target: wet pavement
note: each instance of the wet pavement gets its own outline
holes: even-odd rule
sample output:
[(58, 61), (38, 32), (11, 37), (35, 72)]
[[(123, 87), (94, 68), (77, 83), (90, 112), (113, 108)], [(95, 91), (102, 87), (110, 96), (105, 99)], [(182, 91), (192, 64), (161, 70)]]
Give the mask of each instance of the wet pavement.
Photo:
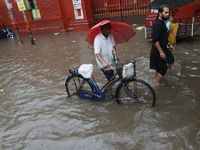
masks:
[[(77, 68), (82, 64), (92, 63), (95, 67), (94, 72), (95, 80), (100, 87), (106, 81), (103, 75), (96, 65), (92, 46), (85, 42), (87, 31), (72, 31), (64, 33), (39, 35), (34, 35), (36, 45), (32, 47), (28, 36), (22, 37), (24, 44), (20, 44), (16, 41), (7, 40), (7, 39), (0, 40), (0, 145), (0, 149), (5, 150), (53, 150), (57, 149), (62, 150), (100, 150), (105, 149), (114, 150), (118, 149), (151, 150), (195, 150), (200, 149), (200, 89), (199, 85), (200, 77), (200, 38), (195, 38), (184, 40), (176, 45), (174, 54), (175, 58), (175, 64), (167, 74), (161, 85), (154, 87), (157, 97), (157, 102), (155, 107), (153, 108), (137, 104), (123, 105), (118, 105), (113, 98), (108, 97), (105, 101), (95, 101), (83, 100), (76, 98), (66, 98), (64, 83), (69, 68)], [(128, 42), (117, 46), (118, 56), (123, 60), (127, 61), (136, 60), (137, 70), (137, 78), (143, 79), (149, 83), (152, 83), (154, 76), (154, 72), (149, 69), (149, 55), (151, 44), (152, 43), (144, 38), (144, 28), (135, 26), (137, 35)]]

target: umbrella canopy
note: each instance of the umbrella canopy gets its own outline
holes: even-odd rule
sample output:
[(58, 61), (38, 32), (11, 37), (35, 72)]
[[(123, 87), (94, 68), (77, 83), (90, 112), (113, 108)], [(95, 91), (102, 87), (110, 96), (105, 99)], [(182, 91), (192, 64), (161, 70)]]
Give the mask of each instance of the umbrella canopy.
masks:
[(181, 6), (182, 6), (189, 3), (193, 1), (194, 0), (155, 0), (148, 5), (150, 7), (148, 8), (154, 9), (158, 9), (161, 5), (165, 4), (169, 6), (169, 8), (175, 8)]
[(105, 20), (101, 22), (92, 27), (89, 32), (86, 38), (86, 41), (92, 45), (94, 44), (94, 40), (96, 36), (97, 35), (102, 32), (101, 31), (100, 26), (104, 25), (108, 23), (111, 23), (111, 32), (114, 38), (116, 44), (118, 44), (128, 42), (128, 40), (132, 38), (136, 33), (135, 32), (128, 24), (120, 22), (114, 22), (107, 20)]

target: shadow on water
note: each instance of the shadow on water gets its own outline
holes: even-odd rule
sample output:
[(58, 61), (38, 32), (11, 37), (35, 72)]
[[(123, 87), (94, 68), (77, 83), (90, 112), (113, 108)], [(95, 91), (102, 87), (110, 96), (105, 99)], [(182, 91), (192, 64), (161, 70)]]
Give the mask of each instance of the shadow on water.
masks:
[[(19, 150), (23, 149), (27, 150), (34, 149), (50, 150), (59, 149), (85, 149), (89, 150), (112, 149), (142, 149), (149, 150), (186, 149), (195, 150), (200, 148), (200, 123), (199, 119), (200, 115), (199, 108), (200, 104), (199, 100), (200, 94), (200, 90), (198, 85), (200, 72), (199, 65), (200, 56), (199, 45), (200, 39), (191, 39), (175, 45), (176, 50), (174, 54), (176, 61), (172, 69), (167, 74), (164, 81), (160, 86), (154, 87), (157, 95), (157, 105), (153, 108), (137, 104), (125, 105), (118, 105), (113, 98), (109, 98), (105, 101), (96, 101), (82, 100), (77, 97), (70, 98), (66, 98), (64, 83), (69, 68), (77, 68), (84, 63), (92, 63), (95, 67), (94, 71), (95, 79), (100, 87), (106, 81), (103, 75), (96, 65), (92, 47), (84, 41), (87, 31), (75, 32), (72, 31), (64, 33), (40, 35), (34, 35), (36, 46), (31, 46), (29, 37), (23, 37), (24, 44), (20, 44), (16, 41), (1, 40), (0, 59), (0, 136), (1, 141), (0, 149), (14, 149)], [(149, 54), (151, 43), (144, 39), (144, 30), (136, 30), (137, 35), (128, 42), (117, 47), (118, 55), (122, 60), (131, 60), (136, 59), (137, 64), (137, 77), (143, 79), (149, 83), (153, 82), (154, 72), (149, 70)]]

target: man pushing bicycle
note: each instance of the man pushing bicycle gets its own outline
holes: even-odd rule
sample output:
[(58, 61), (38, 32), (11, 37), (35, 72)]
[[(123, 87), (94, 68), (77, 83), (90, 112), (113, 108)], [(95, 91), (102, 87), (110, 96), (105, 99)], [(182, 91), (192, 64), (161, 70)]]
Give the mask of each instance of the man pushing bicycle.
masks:
[[(114, 70), (113, 66), (115, 65), (115, 61), (119, 60), (116, 54), (116, 46), (114, 38), (111, 32), (111, 24), (106, 22), (104, 25), (103, 23), (100, 27), (101, 31), (102, 32), (97, 35), (96, 36), (94, 40), (94, 51), (96, 59), (98, 66), (104, 74), (106, 77), (108, 81), (114, 76)], [(111, 80), (108, 85), (103, 89), (106, 90), (109, 85), (113, 83), (114, 80)]]

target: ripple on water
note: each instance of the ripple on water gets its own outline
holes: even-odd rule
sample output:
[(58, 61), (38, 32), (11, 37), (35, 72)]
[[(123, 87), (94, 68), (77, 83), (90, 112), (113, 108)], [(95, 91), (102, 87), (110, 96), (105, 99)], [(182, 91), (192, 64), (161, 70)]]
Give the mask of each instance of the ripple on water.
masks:
[[(176, 60), (173, 68), (167, 73), (165, 82), (159, 86), (154, 88), (157, 95), (157, 102), (154, 108), (149, 107), (136, 103), (125, 105), (118, 105), (113, 98), (109, 98), (104, 101), (94, 101), (82, 100), (77, 97), (70, 98), (66, 98), (64, 83), (65, 77), (68, 73), (68, 68), (77, 68), (84, 63), (91, 63), (95, 65), (95, 79), (101, 87), (104, 80), (103, 75), (96, 65), (92, 47), (83, 42), (86, 36), (86, 32), (65, 32), (67, 33), (57, 35), (51, 34), (36, 36), (37, 44), (33, 49), (30, 44), (29, 38), (25, 39), (23, 45), (13, 44), (9, 44), (1, 40), (0, 59), (0, 128), (0, 136), (1, 140), (0, 149), (10, 150), (11, 149), (21, 150), (40, 149), (45, 150), (66, 149), (79, 149), (96, 150), (107, 149), (111, 150), (120, 149), (142, 149), (146, 150), (185, 149), (197, 150), (200, 144), (198, 134), (200, 125), (199, 118), (199, 92), (198, 81), (199, 77), (193, 77), (190, 75), (199, 75), (199, 70), (198, 66), (199, 58), (198, 51), (192, 51), (199, 47), (199, 40), (196, 45), (191, 41), (188, 42), (189, 47), (184, 43), (176, 45), (176, 50), (174, 53)], [(129, 60), (136, 59), (137, 77), (151, 83), (154, 78), (154, 72), (149, 72), (149, 51), (152, 44), (142, 38), (143, 30), (138, 30), (137, 37), (124, 44), (119, 45), (118, 57)]]

